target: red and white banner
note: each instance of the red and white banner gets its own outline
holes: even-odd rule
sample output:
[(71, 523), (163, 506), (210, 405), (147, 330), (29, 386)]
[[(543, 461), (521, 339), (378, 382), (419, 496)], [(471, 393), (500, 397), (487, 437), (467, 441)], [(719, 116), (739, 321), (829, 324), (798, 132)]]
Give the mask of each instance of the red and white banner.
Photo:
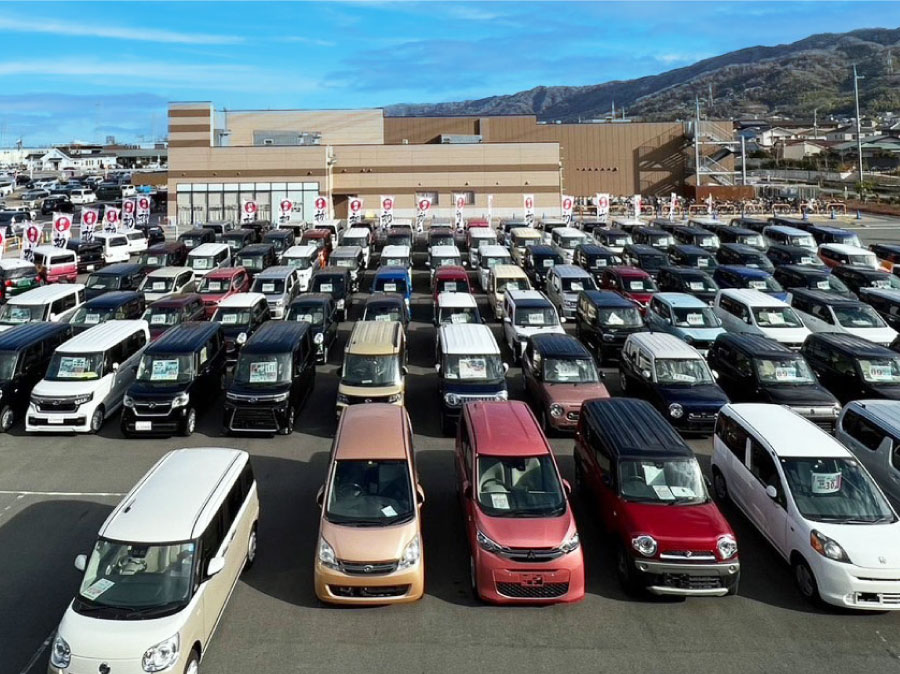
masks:
[(293, 202), (287, 198), (283, 198), (279, 201), (278, 208), (279, 214), (277, 222), (277, 226), (290, 222), (293, 212)]
[(121, 215), (121, 224), (126, 229), (134, 228), (136, 222), (137, 202), (137, 198), (135, 197), (124, 198), (122, 202)]
[(531, 228), (534, 224), (534, 194), (525, 194), (523, 196), (524, 218), (526, 223)]
[(71, 236), (72, 216), (68, 214), (60, 213), (54, 213), (52, 221), (53, 237), (53, 245), (59, 248), (63, 248)]
[(24, 236), (22, 250), (22, 257), (26, 260), (33, 261), (33, 249), (40, 244), (42, 236), (42, 229), (39, 224), (32, 222), (27, 222), (23, 228)]
[(431, 199), (428, 197), (416, 195), (416, 225), (417, 231), (421, 232), (424, 231), (424, 222), (428, 215), (432, 206)]
[(709, 214), (712, 214), (714, 209), (714, 202), (713, 198), (712, 193), (710, 193), (705, 200), (707, 205), (707, 209)]
[(674, 191), (670, 195), (669, 211), (668, 216), (669, 220), (674, 219), (675, 215), (675, 211), (677, 204), (677, 195)]
[(241, 222), (253, 222), (257, 220), (258, 210), (258, 203), (254, 200), (243, 200), (241, 207)]
[(324, 196), (320, 195), (315, 199), (314, 206), (315, 209), (314, 214), (314, 221), (317, 223), (321, 223), (329, 218), (329, 204), (328, 199)]
[(493, 205), (494, 195), (490, 193), (487, 197), (487, 217), (489, 225), (493, 227)]
[(466, 195), (457, 193), (452, 194), (454, 209), (454, 225), (458, 231), (464, 229), (464, 210), (466, 203)]
[(121, 222), (121, 209), (107, 206), (104, 212), (104, 216), (103, 220), (104, 224), (104, 232), (110, 233), (114, 233), (118, 232)]
[(610, 205), (610, 195), (607, 193), (597, 193), (595, 197), (595, 204), (597, 212), (597, 216), (601, 218), (605, 218), (609, 215)]
[(80, 239), (84, 242), (89, 242), (93, 240), (94, 235), (94, 231), (100, 220), (99, 209), (95, 207), (83, 207), (81, 212)]
[(357, 223), (361, 220), (364, 202), (362, 198), (358, 197), (351, 197), (348, 202), (348, 224), (352, 225)]
[(567, 195), (563, 195), (561, 201), (562, 216), (567, 226), (571, 224), (574, 205), (574, 198)]
[(380, 199), (381, 206), (380, 219), (380, 223), (382, 230), (390, 227), (393, 222), (394, 196), (386, 196), (382, 195)]
[(136, 222), (138, 226), (148, 226), (150, 219), (150, 210), (151, 204), (150, 197), (146, 195), (141, 195), (137, 197), (136, 218)]
[(634, 218), (639, 218), (641, 214), (642, 202), (642, 198), (640, 194), (635, 194), (632, 199), (632, 205), (634, 213)]

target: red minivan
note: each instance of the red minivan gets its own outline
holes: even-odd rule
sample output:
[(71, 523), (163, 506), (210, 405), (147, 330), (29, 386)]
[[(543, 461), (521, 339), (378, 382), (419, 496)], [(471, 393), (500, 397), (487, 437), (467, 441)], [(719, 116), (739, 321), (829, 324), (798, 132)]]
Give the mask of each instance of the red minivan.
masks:
[(224, 267), (213, 270), (204, 276), (199, 285), (197, 292), (202, 296), (206, 317), (211, 318), (219, 304), (222, 300), (234, 294), (248, 291), (250, 287), (250, 276), (243, 266)]
[(463, 406), (456, 443), (456, 471), (470, 552), (470, 576), (472, 588), (477, 597), (493, 603), (548, 603), (577, 601), (583, 598), (585, 589), (583, 557), (575, 521), (568, 498), (570, 487), (561, 477), (552, 451), (528, 406), (522, 401), (470, 402)]
[(471, 288), (467, 272), (464, 267), (453, 265), (449, 265), (440, 268), (435, 271), (432, 282), (433, 296), (433, 300), (436, 305), (437, 301), (437, 296), (443, 292), (459, 292), (471, 294)]
[(613, 266), (604, 270), (601, 276), (600, 283), (601, 288), (611, 290), (636, 303), (643, 316), (653, 294), (657, 292), (657, 287), (649, 273), (636, 267), (626, 266)]
[(617, 577), (628, 595), (646, 591), (656, 595), (695, 596), (719, 596), (737, 594), (740, 571), (737, 543), (732, 529), (711, 498), (695, 455), (677, 432), (649, 402), (628, 398), (587, 400), (582, 406), (576, 438), (575, 453), (576, 487), (586, 491), (598, 516), (614, 545)]

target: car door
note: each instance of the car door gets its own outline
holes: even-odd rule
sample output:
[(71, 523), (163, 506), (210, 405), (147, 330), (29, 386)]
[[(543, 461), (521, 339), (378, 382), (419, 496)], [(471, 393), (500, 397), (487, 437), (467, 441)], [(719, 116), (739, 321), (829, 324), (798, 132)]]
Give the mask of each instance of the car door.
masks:
[(540, 385), (540, 377), (541, 359), (540, 354), (535, 353), (533, 345), (529, 344), (525, 350), (522, 361), (522, 366), (524, 385), (526, 392), (533, 404), (536, 410), (541, 404)]
[[(788, 522), (786, 493), (776, 460), (767, 448), (756, 438), (751, 435), (749, 439), (748, 466), (751, 477), (747, 482), (746, 500), (749, 506), (748, 515), (757, 527), (783, 556), (787, 556), (787, 532)], [(770, 485), (776, 489), (776, 495), (774, 499), (765, 492)]]
[(729, 497), (738, 507), (746, 512), (747, 508), (746, 499), (746, 485), (749, 473), (746, 466), (749, 436), (745, 429), (737, 422), (729, 416), (721, 415), (717, 424), (717, 437), (727, 449), (719, 455), (722, 459), (721, 465), (726, 483)]

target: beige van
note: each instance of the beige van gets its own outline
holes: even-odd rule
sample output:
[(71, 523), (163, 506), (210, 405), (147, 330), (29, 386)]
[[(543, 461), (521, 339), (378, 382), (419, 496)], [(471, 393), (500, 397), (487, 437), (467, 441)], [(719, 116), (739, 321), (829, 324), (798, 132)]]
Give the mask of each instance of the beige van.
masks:
[(410, 422), (405, 408), (382, 403), (351, 407), (343, 413), (336, 435), (325, 484), (316, 497), (321, 510), (319, 534), (314, 565), (314, 580), (316, 595), (321, 601), (339, 604), (384, 604), (414, 602), (422, 596), (424, 589), (424, 563), (422, 551), (421, 515), (424, 493), (418, 483)]
[(346, 346), (340, 383), (337, 395), (336, 411), (339, 416), (344, 409), (355, 404), (379, 402), (403, 406), (404, 402), (405, 381), (407, 357), (403, 324), (396, 321), (361, 321), (356, 323)]
[(534, 245), (541, 244), (543, 239), (541, 232), (536, 229), (528, 227), (521, 227), (513, 229), (510, 233), (510, 242), (509, 246), (512, 258), (519, 265), (524, 267), (528, 248)]
[(255, 562), (259, 507), (257, 488), (247, 452), (231, 448), (193, 448), (171, 451), (160, 459), (109, 515), (90, 554), (77, 555), (74, 566), (84, 574), (79, 591), (64, 615), (50, 649), (49, 674), (92, 672), (168, 672), (199, 674), (201, 661), (242, 570)]
[(503, 319), (504, 294), (506, 288), (522, 290), (531, 290), (532, 286), (524, 270), (520, 266), (505, 264), (492, 267), (489, 276), (489, 286), (487, 290), (489, 301), (495, 317), (499, 320)]

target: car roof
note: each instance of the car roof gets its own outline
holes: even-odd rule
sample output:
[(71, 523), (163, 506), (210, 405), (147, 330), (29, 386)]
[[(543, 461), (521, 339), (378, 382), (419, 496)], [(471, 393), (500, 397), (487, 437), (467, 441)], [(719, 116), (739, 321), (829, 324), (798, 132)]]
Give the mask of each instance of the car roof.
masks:
[(520, 304), (524, 302), (532, 302), (549, 303), (549, 301), (544, 294), (537, 290), (532, 289), (524, 290), (507, 288), (505, 291), (513, 302)]
[(446, 354), (463, 355), (467, 354), (478, 355), (499, 355), (500, 350), (489, 326), (478, 323), (469, 324), (444, 324), (439, 329), (439, 337), (442, 351)]
[(594, 243), (584, 243), (586, 244), (581, 244), (576, 248), (581, 250), (583, 254), (590, 256), (595, 255), (600, 255), (609, 256), (616, 255), (612, 250), (605, 246)]
[(576, 337), (567, 334), (547, 333), (538, 333), (530, 337), (530, 340), (536, 350), (544, 357), (575, 358), (590, 358), (591, 355), (587, 348)]
[(84, 289), (84, 284), (67, 284), (56, 283), (37, 287), (10, 298), (7, 304), (26, 305), (43, 304), (57, 299)]
[(345, 352), (360, 355), (383, 355), (400, 347), (403, 331), (403, 325), (398, 321), (357, 321), (354, 326), (346, 346)]
[(660, 271), (665, 271), (680, 276), (685, 276), (696, 277), (701, 276), (706, 277), (712, 280), (712, 278), (706, 270), (692, 267), (673, 265), (669, 265), (661, 268)]
[[(629, 236), (629, 232), (624, 229), (614, 227), (607, 229), (595, 229), (593, 232), (595, 236), (612, 235), (621, 237), (622, 236)], [(614, 223), (618, 221), (614, 221)]]
[(542, 234), (540, 231), (532, 227), (516, 227), (511, 230), (511, 235), (515, 238), (541, 238)]
[(206, 279), (223, 278), (229, 278), (240, 272), (245, 271), (243, 267), (235, 266), (229, 266), (227, 267), (219, 267), (208, 272), (205, 277)]
[(647, 349), (652, 357), (663, 359), (704, 359), (698, 351), (676, 336), (667, 333), (657, 332), (637, 332), (628, 336), (627, 340)]
[(102, 351), (113, 346), (122, 340), (137, 332), (148, 332), (148, 323), (143, 320), (111, 320), (92, 327), (76, 335), (57, 347), (57, 351), (61, 353), (78, 353)]
[(874, 296), (886, 300), (896, 302), (900, 302), (900, 289), (890, 288), (860, 288), (860, 296)]
[(179, 324), (169, 329), (156, 341), (150, 344), (146, 349), (146, 353), (166, 353), (191, 352), (201, 347), (215, 334), (221, 331), (221, 324), (217, 322), (203, 321), (188, 321)]
[(274, 244), (268, 243), (255, 243), (245, 246), (236, 252), (237, 255), (248, 254), (255, 254), (268, 252), (270, 250), (274, 252)]
[(333, 303), (334, 301), (333, 297), (329, 294), (325, 293), (302, 293), (293, 299), (290, 306), (296, 305), (301, 306), (308, 303)]
[(368, 228), (360, 227), (351, 227), (343, 233), (342, 237), (350, 236), (351, 238), (355, 237), (364, 236), (369, 236), (372, 234)]
[(772, 274), (762, 269), (733, 264), (734, 265), (720, 265), (713, 271), (721, 271), (725, 272), (729, 271), (743, 277), (768, 278), (772, 276)]
[(842, 274), (847, 272), (859, 274), (869, 278), (890, 276), (890, 272), (884, 269), (876, 269), (868, 266), (852, 265), (840, 265), (831, 270), (832, 272), (839, 276)]
[(614, 291), (606, 290), (584, 290), (580, 292), (589, 299), (591, 303), (598, 306), (615, 308), (616, 307), (637, 307), (634, 303)]
[(464, 308), (477, 307), (477, 302), (472, 294), (464, 292), (442, 292), (437, 295), (438, 306), (453, 308)]
[(583, 237), (587, 236), (585, 232), (577, 228), (569, 226), (560, 227), (554, 228), (553, 233), (554, 236), (558, 235), (563, 236), (574, 236)]
[(7, 270), (23, 268), (33, 268), (35, 267), (34, 263), (20, 258), (4, 258), (0, 260), (0, 269)]
[(649, 278), (650, 276), (648, 272), (636, 267), (624, 265), (616, 265), (618, 266), (607, 267), (606, 270), (627, 278), (634, 278), (638, 277), (643, 278)]
[(106, 239), (116, 237), (125, 237), (125, 231), (118, 231), (116, 232), (94, 232), (94, 239)]
[(478, 248), (480, 256), (504, 256), (509, 257), (510, 255), (509, 251), (505, 246), (498, 244), (491, 244), (487, 245), (482, 245)]
[(751, 307), (784, 307), (789, 305), (773, 296), (754, 289), (725, 288), (719, 291), (720, 295), (734, 300)]
[(42, 322), (38, 321), (18, 325), (0, 333), (0, 351), (6, 351), (15, 350), (52, 335), (56, 333), (71, 332), (71, 326), (64, 322)]
[(149, 277), (161, 277), (165, 278), (177, 276), (185, 272), (194, 272), (190, 267), (184, 267), (166, 266), (151, 271), (146, 275)]
[(111, 513), (100, 529), (100, 536), (116, 541), (142, 543), (166, 543), (194, 539), (201, 533), (219, 504), (220, 498), (210, 499), (214, 493), (222, 491), (226, 476), (237, 475), (249, 459), (248, 453), (236, 449), (194, 447), (169, 452), (152, 468)]
[(142, 271), (143, 267), (142, 264), (127, 262), (108, 265), (92, 272), (91, 275), (127, 275)]
[(723, 343), (747, 352), (753, 356), (760, 357), (768, 356), (779, 357), (794, 355), (795, 353), (784, 345), (769, 338), (763, 336), (750, 333), (732, 333), (727, 332), (719, 334), (716, 338), (716, 343)]
[(200, 245), (189, 252), (188, 255), (196, 257), (204, 255), (213, 255), (224, 250), (230, 250), (229, 246), (224, 243), (216, 243), (208, 242)]
[(551, 267), (551, 272), (562, 278), (590, 278), (591, 274), (584, 269), (582, 267), (570, 264), (562, 264)]
[(236, 293), (226, 297), (219, 302), (218, 309), (232, 307), (243, 308), (252, 306), (259, 302), (266, 302), (266, 295), (256, 292), (244, 292), (240, 293)]
[(837, 306), (856, 307), (864, 304), (858, 300), (815, 289), (799, 288), (791, 290), (793, 296), (804, 298), (832, 306)]
[(677, 432), (660, 414), (651, 404), (644, 400), (629, 398), (610, 398), (584, 401), (582, 408), (582, 415), (585, 420), (607, 443), (615, 448), (620, 458), (636, 458), (660, 456), (693, 457), (693, 452)]
[(304, 334), (311, 330), (311, 325), (304, 321), (273, 321), (265, 321), (248, 340), (242, 348), (241, 353), (279, 353), (292, 351), (299, 346)]
[(471, 439), (476, 454), (496, 456), (530, 456), (551, 454), (551, 450), (539, 428), (527, 404), (521, 401), (468, 402), (464, 408), (472, 427)]
[[(329, 265), (318, 269), (314, 271), (313, 276), (333, 275), (348, 276), (350, 275), (350, 270), (345, 267), (341, 267), (333, 265)], [(405, 274), (406, 271), (404, 267), (395, 267), (390, 266), (386, 267), (382, 267), (381, 269), (403, 270)]]
[(439, 276), (449, 276), (453, 278), (464, 276), (468, 281), (468, 277), (466, 269), (460, 265), (446, 265), (435, 270), (435, 279)]
[(630, 252), (641, 255), (650, 255), (665, 256), (664, 252), (654, 246), (648, 244), (632, 243), (625, 246), (626, 249)]
[(290, 229), (273, 229), (265, 232), (262, 238), (283, 238), (289, 236), (293, 236), (294, 232)]
[(154, 244), (147, 249), (146, 253), (167, 253), (173, 251), (179, 251), (187, 247), (183, 242), (173, 241), (169, 241), (167, 242), (162, 242)]
[(534, 254), (542, 255), (559, 255), (556, 251), (552, 246), (545, 244), (535, 244), (527, 249), (530, 255), (536, 255)]
[(411, 449), (407, 447), (408, 429), (408, 419), (405, 408), (387, 403), (370, 403), (362, 405), (351, 405), (342, 412), (337, 432), (335, 436), (334, 460), (406, 460)]
[(383, 257), (410, 255), (412, 249), (407, 245), (385, 245), (382, 250), (381, 255)]
[(690, 254), (706, 256), (712, 256), (709, 251), (694, 244), (677, 244), (671, 247), (671, 249), (677, 252), (685, 254)]
[(293, 275), (295, 271), (294, 268), (286, 265), (278, 265), (269, 267), (257, 273), (254, 278), (254, 282), (258, 279), (275, 278), (277, 279)]
[(198, 300), (202, 301), (202, 296), (197, 293), (172, 293), (164, 296), (148, 305), (148, 307), (175, 307), (182, 306), (193, 300)]
[(38, 246), (33, 249), (33, 253), (39, 253), (43, 255), (52, 255), (61, 253), (65, 253), (70, 257), (75, 255), (75, 252), (71, 250), (63, 248), (59, 248), (51, 245), (45, 245), (41, 246)]
[(436, 256), (456, 256), (460, 255), (460, 250), (456, 245), (450, 244), (439, 244), (431, 247), (431, 255)]
[(815, 276), (817, 277), (828, 276), (830, 273), (827, 268), (815, 266), (803, 265), (795, 265), (783, 265), (777, 268), (780, 269), (804, 276)]
[(514, 277), (527, 279), (527, 275), (522, 268), (514, 264), (497, 264), (491, 268), (491, 273), (496, 277)]
[(763, 233), (772, 232), (780, 233), (792, 236), (808, 236), (808, 233), (801, 229), (794, 227), (779, 225), (770, 225), (763, 230)]
[(828, 250), (837, 253), (852, 255), (859, 255), (863, 254), (867, 256), (874, 257), (875, 255), (873, 252), (867, 249), (855, 246), (845, 244), (831, 243), (824, 243), (819, 245), (819, 250)]
[(739, 254), (748, 255), (760, 256), (764, 254), (762, 251), (747, 244), (731, 242), (726, 242), (721, 245), (721, 249), (725, 250), (729, 250)]
[(285, 250), (283, 256), (284, 258), (299, 257), (307, 257), (314, 254), (317, 254), (319, 249), (313, 244), (301, 244), (299, 245), (294, 245)]
[(654, 294), (654, 298), (662, 301), (672, 307), (679, 308), (708, 308), (708, 303), (690, 294), (677, 292), (663, 292)]
[(133, 300), (142, 298), (142, 294), (136, 291), (113, 291), (105, 293), (87, 301), (84, 305), (85, 308), (93, 308), (116, 307)]
[[(391, 265), (387, 265), (376, 268), (375, 277), (403, 278), (408, 280), (408, 271), (406, 267)], [(345, 272), (350, 272), (345, 268), (338, 268)], [(322, 270), (317, 271), (314, 275), (329, 268), (327, 267)]]
[(862, 357), (874, 357), (893, 358), (898, 356), (897, 352), (858, 336), (844, 333), (835, 333), (817, 332), (809, 335), (806, 341), (819, 341), (842, 351), (851, 353), (855, 356)]
[(720, 415), (732, 416), (743, 421), (760, 435), (778, 457), (816, 458), (821, 457), (851, 457), (851, 453), (833, 437), (808, 420), (786, 407), (780, 405), (756, 403), (732, 403), (724, 406), (720, 411)]
[(852, 409), (858, 412), (863, 410), (889, 428), (888, 429), (895, 433), (900, 429), (900, 401), (883, 399), (866, 399), (849, 402), (843, 410)]
[(801, 246), (790, 244), (773, 243), (768, 245), (768, 250), (775, 250), (797, 255), (810, 256), (815, 254), (808, 248)]

